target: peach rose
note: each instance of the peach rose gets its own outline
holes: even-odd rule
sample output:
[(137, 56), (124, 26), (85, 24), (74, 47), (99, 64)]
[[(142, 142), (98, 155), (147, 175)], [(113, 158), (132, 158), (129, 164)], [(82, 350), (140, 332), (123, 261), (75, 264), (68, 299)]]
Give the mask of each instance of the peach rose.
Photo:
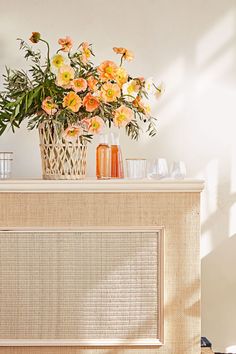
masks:
[(64, 97), (63, 102), (63, 107), (69, 109), (74, 112), (78, 112), (78, 111), (82, 104), (81, 98), (73, 91), (71, 91)]
[(121, 128), (119, 127), (124, 127), (134, 118), (134, 114), (132, 110), (126, 106), (125, 105), (121, 105), (117, 110), (116, 108), (114, 115), (113, 122), (115, 126)]
[(103, 81), (112, 80), (115, 78), (115, 74), (117, 69), (118, 68), (116, 64), (112, 61), (111, 61), (108, 60), (103, 62), (99, 65), (97, 70), (98, 70), (100, 77), (101, 80)]
[(112, 102), (117, 101), (115, 100), (121, 96), (121, 91), (118, 85), (108, 82), (107, 83), (103, 84), (101, 88), (101, 96), (102, 100), (106, 103), (108, 102)]
[(91, 112), (92, 112), (99, 107), (100, 103), (98, 98), (94, 96), (90, 93), (89, 93), (84, 97), (83, 101), (83, 105), (85, 106), (86, 111)]
[(73, 45), (72, 39), (68, 36), (64, 37), (66, 38), (61, 38), (58, 40), (58, 44), (61, 45), (62, 48), (60, 49), (65, 52), (69, 52)]

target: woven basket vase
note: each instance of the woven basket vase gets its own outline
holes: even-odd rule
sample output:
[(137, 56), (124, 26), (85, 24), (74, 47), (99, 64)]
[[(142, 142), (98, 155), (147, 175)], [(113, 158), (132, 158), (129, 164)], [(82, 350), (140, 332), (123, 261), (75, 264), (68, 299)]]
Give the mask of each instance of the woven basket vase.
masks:
[(67, 141), (63, 138), (61, 130), (59, 125), (54, 123), (45, 122), (39, 125), (39, 129), (40, 147), (42, 163), (42, 173), (43, 179), (60, 180), (68, 180), (84, 179), (86, 174), (87, 156), (87, 143), (82, 144), (78, 138), (72, 142)]

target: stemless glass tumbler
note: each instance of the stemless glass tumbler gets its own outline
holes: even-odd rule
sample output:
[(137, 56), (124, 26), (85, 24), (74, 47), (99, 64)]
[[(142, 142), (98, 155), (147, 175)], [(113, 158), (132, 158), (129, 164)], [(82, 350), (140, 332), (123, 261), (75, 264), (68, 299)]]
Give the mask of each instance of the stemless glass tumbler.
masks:
[(186, 176), (186, 166), (184, 162), (182, 161), (174, 161), (171, 168), (171, 177), (177, 179), (184, 179)]
[(11, 178), (12, 168), (13, 153), (11, 152), (0, 152), (0, 179), (6, 179)]
[(147, 162), (146, 159), (126, 159), (127, 177), (131, 179), (141, 179), (146, 178), (147, 173), (146, 168), (147, 170), (146, 164), (147, 166)]

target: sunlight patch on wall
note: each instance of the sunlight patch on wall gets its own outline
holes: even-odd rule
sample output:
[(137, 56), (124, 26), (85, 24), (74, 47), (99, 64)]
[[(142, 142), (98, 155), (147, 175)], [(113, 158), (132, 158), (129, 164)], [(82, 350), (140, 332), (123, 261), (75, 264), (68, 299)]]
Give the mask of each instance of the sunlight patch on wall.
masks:
[(226, 350), (225, 348), (226, 353), (236, 353), (236, 345), (231, 345), (233, 346), (226, 347)]
[(153, 80), (158, 83), (164, 78), (163, 82), (165, 87), (165, 90), (162, 97), (157, 101), (154, 97), (151, 101), (151, 105), (152, 111), (153, 116), (162, 116), (161, 123), (162, 127), (167, 126), (171, 123), (171, 121), (175, 120), (178, 115), (182, 111), (184, 103), (184, 96), (183, 83), (185, 79), (186, 73), (186, 65), (184, 57), (179, 57), (174, 60), (162, 73), (162, 77), (153, 76)]
[(219, 54), (222, 55), (221, 51), (223, 47), (233, 40), (235, 36), (235, 16), (234, 12), (230, 11), (201, 38), (201, 40), (197, 46), (196, 60), (198, 65), (201, 66)]
[(212, 252), (214, 247), (213, 244), (212, 236), (211, 231), (206, 231), (206, 232), (202, 234), (201, 239), (201, 259), (202, 259)]
[[(205, 168), (202, 172), (200, 177), (204, 179), (206, 183), (204, 191), (202, 195), (201, 212), (201, 220), (203, 225), (207, 221), (209, 217), (217, 211), (218, 203), (218, 197), (217, 190), (218, 192), (219, 169), (219, 163), (218, 159), (212, 159)], [(211, 253), (214, 247), (211, 230), (207, 230), (204, 232), (202, 232), (201, 239), (201, 259)]]
[(208, 219), (210, 215), (217, 211), (217, 194), (218, 182), (219, 176), (218, 178), (219, 170), (219, 161), (216, 159), (212, 159), (207, 165), (204, 170), (202, 174), (203, 179), (206, 181), (206, 184), (203, 196), (202, 207), (202, 213), (201, 218), (203, 223)]

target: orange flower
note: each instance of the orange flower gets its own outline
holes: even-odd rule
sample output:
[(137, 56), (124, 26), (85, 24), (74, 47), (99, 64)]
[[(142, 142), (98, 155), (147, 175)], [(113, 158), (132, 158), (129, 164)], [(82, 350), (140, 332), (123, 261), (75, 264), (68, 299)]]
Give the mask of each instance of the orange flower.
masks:
[(71, 91), (64, 97), (63, 102), (63, 107), (69, 109), (74, 112), (78, 112), (78, 111), (82, 104), (81, 98), (73, 91)]
[(98, 80), (95, 79), (94, 76), (90, 76), (87, 80), (88, 85), (90, 90), (92, 91), (96, 91), (97, 90), (97, 86)]
[(74, 78), (74, 70), (71, 66), (67, 65), (64, 65), (59, 68), (57, 77), (56, 82), (57, 85), (61, 87), (66, 88), (66, 89), (71, 87), (71, 82)]
[(64, 37), (66, 38), (61, 38), (58, 40), (58, 44), (62, 46), (61, 50), (65, 52), (69, 52), (73, 45), (72, 39), (68, 36)]
[(94, 96), (90, 93), (89, 93), (84, 97), (83, 102), (83, 104), (88, 112), (92, 112), (99, 107), (100, 103), (98, 98)]
[(121, 91), (118, 85), (117, 84), (113, 84), (109, 82), (108, 82), (104, 84), (103, 84), (101, 88), (101, 97), (105, 103), (109, 102), (113, 102), (121, 95)]
[(76, 92), (82, 92), (86, 90), (87, 88), (87, 81), (83, 78), (76, 78), (78, 79), (74, 79), (71, 83), (71, 88)]
[(108, 60), (103, 62), (99, 65), (97, 70), (98, 70), (100, 77), (101, 80), (104, 81), (111, 80), (115, 78), (115, 74), (117, 69), (118, 68), (116, 64), (112, 61), (111, 61)]
[(52, 98), (52, 97), (49, 96), (45, 98), (42, 103), (42, 108), (48, 115), (52, 115), (56, 113), (57, 111), (58, 106), (55, 104)]
[(104, 127), (104, 123), (103, 119), (98, 116), (95, 116), (91, 118), (90, 121), (88, 132), (92, 134), (97, 134), (101, 132)]
[(64, 139), (68, 141), (73, 142), (77, 140), (77, 138), (83, 134), (83, 130), (80, 126), (76, 125), (72, 125), (65, 129), (64, 133), (63, 134)]
[(32, 34), (30, 38), (28, 39), (33, 43), (38, 43), (41, 37), (41, 34), (38, 32), (32, 32)]
[(81, 46), (82, 46), (82, 61), (85, 65), (87, 63), (92, 54), (91, 55), (91, 50), (89, 48), (89, 43), (87, 42), (83, 42)]
[(113, 51), (117, 54), (122, 54), (122, 56), (125, 60), (130, 61), (132, 61), (134, 59), (134, 55), (133, 52), (125, 48), (121, 47), (113, 47)]
[(120, 128), (125, 126), (134, 118), (134, 114), (132, 110), (126, 106), (125, 105), (121, 105), (117, 110), (116, 108), (114, 115), (113, 122), (115, 126)]

